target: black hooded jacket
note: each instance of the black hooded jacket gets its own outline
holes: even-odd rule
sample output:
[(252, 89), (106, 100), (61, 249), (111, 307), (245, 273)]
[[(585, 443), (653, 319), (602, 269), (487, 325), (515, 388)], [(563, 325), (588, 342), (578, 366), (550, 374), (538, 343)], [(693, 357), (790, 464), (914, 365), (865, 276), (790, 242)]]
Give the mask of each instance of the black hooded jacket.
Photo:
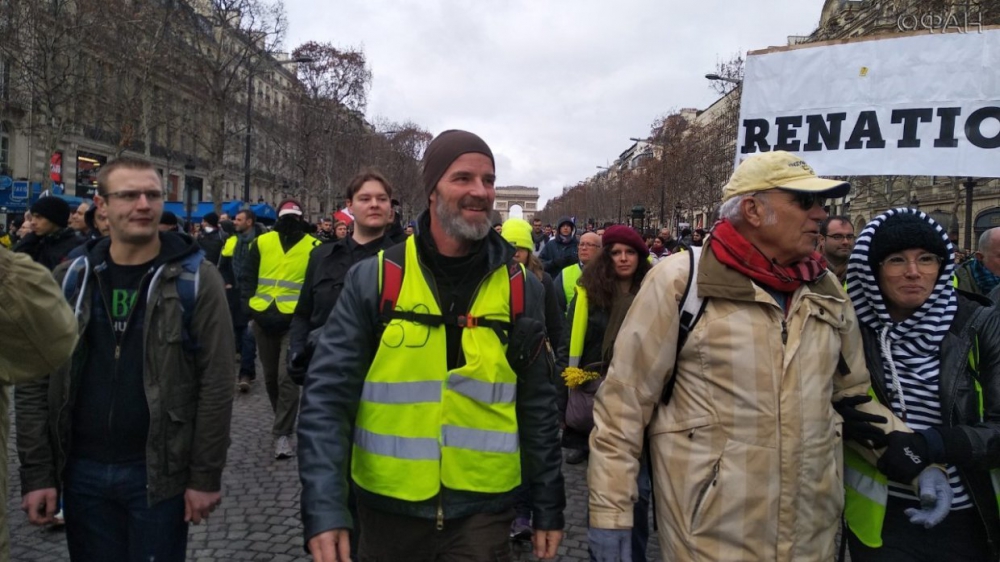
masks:
[(33, 233), (29, 233), (14, 246), (13, 251), (30, 255), (34, 261), (53, 271), (70, 253), (85, 240), (78, 236), (75, 230), (68, 228), (64, 228), (45, 236), (39, 236)]

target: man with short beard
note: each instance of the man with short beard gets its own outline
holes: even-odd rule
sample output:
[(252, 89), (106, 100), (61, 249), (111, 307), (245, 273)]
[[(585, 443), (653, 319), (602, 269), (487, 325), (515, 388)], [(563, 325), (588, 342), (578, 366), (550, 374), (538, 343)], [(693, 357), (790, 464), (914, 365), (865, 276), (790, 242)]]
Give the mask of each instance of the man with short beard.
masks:
[[(420, 215), (416, 235), (351, 269), (336, 305), (322, 331), (304, 385), (299, 424), (299, 468), (303, 489), (301, 506), (307, 548), (318, 562), (350, 559), (349, 530), (361, 522), (360, 559), (427, 561), (442, 559), (505, 560), (511, 556), (508, 538), (517, 486), (526, 483), (533, 508), (534, 554), (542, 559), (552, 559), (561, 540), (565, 502), (552, 371), (544, 333), (544, 295), (541, 283), (512, 260), (516, 250), (491, 228), (490, 215), (496, 197), (493, 153), (481, 138), (465, 131), (449, 130), (436, 137), (426, 149), (422, 175), (430, 209)], [(357, 494), (359, 518), (355, 521), (348, 510), (348, 489), (352, 480)], [(511, 305), (520, 299), (524, 313), (512, 320)], [(379, 285), (399, 287), (383, 294)], [(523, 299), (512, 298), (513, 290), (523, 291)]]

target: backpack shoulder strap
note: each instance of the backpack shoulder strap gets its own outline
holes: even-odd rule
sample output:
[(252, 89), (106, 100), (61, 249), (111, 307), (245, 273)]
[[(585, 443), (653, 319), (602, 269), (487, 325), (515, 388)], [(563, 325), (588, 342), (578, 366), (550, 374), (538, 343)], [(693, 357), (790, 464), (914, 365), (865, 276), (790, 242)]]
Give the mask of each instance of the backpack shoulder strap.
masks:
[(193, 335), (191, 328), (200, 282), (200, 265), (204, 258), (204, 250), (200, 250), (184, 258), (181, 262), (182, 271), (176, 282), (176, 287), (182, 309), (182, 345), (187, 353), (196, 353), (201, 348)]
[(678, 353), (686, 342), (688, 336), (704, 311), (705, 305), (705, 300), (698, 296), (697, 285), (697, 269), (700, 259), (702, 247), (693, 247), (686, 252), (689, 257), (689, 277), (680, 304), (680, 326), (677, 349)]
[[(679, 325), (678, 338), (675, 355), (679, 356), (682, 349), (690, 333), (702, 315), (707, 303), (705, 299), (698, 296), (697, 283), (697, 270), (701, 255), (702, 247), (693, 246), (685, 252), (689, 257), (689, 271), (688, 278), (679, 307)], [(674, 374), (665, 386), (661, 395), (661, 405), (666, 405), (669, 401), (675, 387), (677, 367), (675, 358)]]
[(67, 302), (73, 309), (75, 314), (79, 313), (80, 307), (90, 270), (89, 261), (86, 256), (80, 256), (71, 263), (66, 272), (62, 282), (62, 287), (63, 295)]
[(382, 251), (379, 263), (380, 270), (379, 281), (379, 313), (384, 324), (388, 324), (400, 295), (405, 265), (406, 246), (403, 242)]
[(510, 285), (510, 319), (512, 324), (524, 314), (525, 310), (525, 269), (523, 265), (513, 260), (508, 266)]

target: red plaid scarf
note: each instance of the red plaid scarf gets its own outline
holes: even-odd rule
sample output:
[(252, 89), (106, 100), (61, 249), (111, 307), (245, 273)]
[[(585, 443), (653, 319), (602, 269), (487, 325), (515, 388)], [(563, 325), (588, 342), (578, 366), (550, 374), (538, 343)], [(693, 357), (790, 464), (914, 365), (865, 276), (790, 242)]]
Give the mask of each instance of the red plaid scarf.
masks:
[(827, 271), (827, 264), (825, 258), (817, 252), (789, 266), (781, 266), (765, 255), (738, 232), (728, 220), (720, 220), (713, 228), (709, 242), (715, 255), (721, 263), (751, 278), (759, 283), (778, 291), (792, 293), (804, 283), (812, 283)]

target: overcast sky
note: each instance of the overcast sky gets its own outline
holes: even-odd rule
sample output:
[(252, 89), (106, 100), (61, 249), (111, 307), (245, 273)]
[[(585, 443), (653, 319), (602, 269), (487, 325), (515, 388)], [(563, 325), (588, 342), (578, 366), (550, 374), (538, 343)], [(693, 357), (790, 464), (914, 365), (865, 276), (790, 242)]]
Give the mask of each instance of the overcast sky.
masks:
[(787, 43), (787, 36), (811, 34), (819, 20), (822, 0), (285, 0), (289, 23), (287, 50), (310, 40), (363, 48), (374, 76), (368, 104), (368, 118), (383, 117), (396, 122), (411, 120), (434, 134), (453, 127), (477, 132), (492, 148), (497, 162), (498, 185), (539, 186), (543, 200), (560, 194), (563, 187), (584, 180), (631, 145), (628, 137), (646, 137), (654, 119), (680, 107), (706, 108), (718, 97), (703, 76), (736, 53)]

